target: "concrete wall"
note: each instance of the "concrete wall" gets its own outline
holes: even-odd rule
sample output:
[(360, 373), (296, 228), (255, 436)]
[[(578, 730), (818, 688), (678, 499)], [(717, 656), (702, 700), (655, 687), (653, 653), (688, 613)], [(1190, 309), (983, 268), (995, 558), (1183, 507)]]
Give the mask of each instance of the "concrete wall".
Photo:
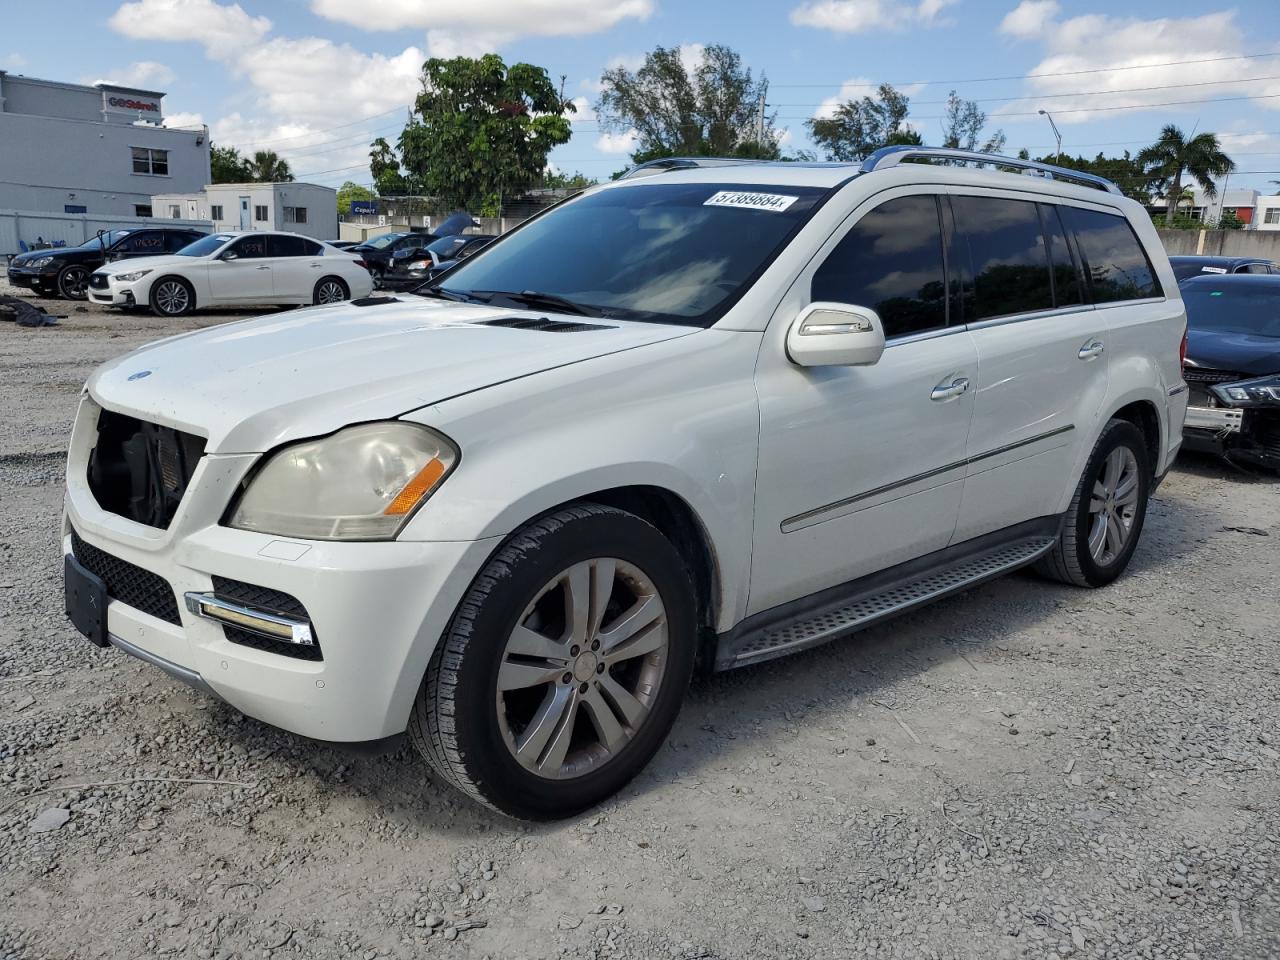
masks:
[(1257, 257), (1269, 259), (1280, 263), (1280, 231), (1212, 230), (1168, 230), (1162, 229), (1158, 232), (1168, 255), (1195, 255)]
[[(0, 209), (48, 211), (61, 214), (67, 204), (84, 205), (91, 216), (134, 217), (136, 205), (150, 205), (153, 194), (196, 192), (210, 180), (209, 139), (206, 132), (163, 128), (148, 124), (126, 124), (64, 119), (0, 112)], [(132, 173), (132, 146), (168, 150), (169, 175), (160, 176)]]
[(210, 232), (213, 224), (206, 220), (179, 220), (125, 217), (95, 217), (87, 215), (8, 210), (0, 208), (0, 257), (20, 253), (19, 238), (30, 246), (38, 237), (47, 242), (62, 240), (69, 246), (77, 246), (94, 237), (98, 229), (107, 230), (121, 228), (143, 228), (161, 226), (186, 226)]

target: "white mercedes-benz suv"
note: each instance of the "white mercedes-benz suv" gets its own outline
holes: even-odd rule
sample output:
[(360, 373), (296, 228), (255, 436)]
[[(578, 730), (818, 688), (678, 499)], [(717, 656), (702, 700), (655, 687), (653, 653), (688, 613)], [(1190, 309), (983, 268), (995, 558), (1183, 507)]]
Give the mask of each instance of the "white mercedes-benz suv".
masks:
[(261, 720), (322, 741), (365, 741), (407, 732), (438, 773), (474, 798), (515, 817), (554, 818), (581, 810), (621, 788), (666, 739), (693, 671), (750, 665), (827, 641), (1024, 565), (1078, 587), (1101, 587), (1122, 574), (1139, 540), (1149, 495), (1178, 452), (1187, 397), (1179, 359), (1187, 325), (1177, 285), (1147, 214), (1104, 180), (1023, 161), (924, 148), (886, 148), (859, 165), (664, 160), (576, 196), (508, 233), (422, 291), (234, 323), (158, 342), (101, 366), (87, 383), (70, 444), (64, 528), (67, 611), (80, 633), (158, 666)]

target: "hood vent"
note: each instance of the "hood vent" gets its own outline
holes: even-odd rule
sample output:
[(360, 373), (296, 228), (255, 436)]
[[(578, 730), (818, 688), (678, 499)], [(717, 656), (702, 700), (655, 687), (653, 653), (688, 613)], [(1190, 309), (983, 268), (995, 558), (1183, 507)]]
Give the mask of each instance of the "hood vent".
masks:
[(544, 317), (515, 317), (513, 318), (503, 318), (485, 321), (479, 321), (478, 325), (492, 326), (534, 331), (558, 333), (569, 333), (596, 330), (617, 329), (613, 326), (580, 322), (554, 321)]
[(362, 307), (376, 306), (393, 303), (401, 302), (398, 298), (387, 296), (370, 296), (362, 298), (354, 299), (348, 302), (351, 306)]

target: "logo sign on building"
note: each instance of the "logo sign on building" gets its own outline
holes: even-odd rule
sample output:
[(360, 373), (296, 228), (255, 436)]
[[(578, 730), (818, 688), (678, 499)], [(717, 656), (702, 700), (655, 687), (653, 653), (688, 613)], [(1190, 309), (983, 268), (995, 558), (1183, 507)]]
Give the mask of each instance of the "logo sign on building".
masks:
[(103, 91), (104, 111), (111, 114), (140, 116), (158, 119), (162, 113), (159, 99), (136, 94), (128, 94), (117, 92)]
[(368, 214), (372, 215), (377, 213), (377, 202), (372, 200), (351, 200), (351, 212), (353, 215), (362, 214)]

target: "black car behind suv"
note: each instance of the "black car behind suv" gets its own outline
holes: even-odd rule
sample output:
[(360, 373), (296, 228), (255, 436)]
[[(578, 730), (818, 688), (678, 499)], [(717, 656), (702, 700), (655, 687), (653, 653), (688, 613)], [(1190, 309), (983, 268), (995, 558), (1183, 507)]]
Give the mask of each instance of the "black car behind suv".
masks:
[(31, 289), (43, 296), (85, 301), (89, 276), (105, 263), (121, 259), (171, 254), (205, 235), (204, 231), (175, 227), (118, 229), (105, 232), (77, 247), (36, 250), (15, 257), (8, 266), (8, 279), (10, 284)]

